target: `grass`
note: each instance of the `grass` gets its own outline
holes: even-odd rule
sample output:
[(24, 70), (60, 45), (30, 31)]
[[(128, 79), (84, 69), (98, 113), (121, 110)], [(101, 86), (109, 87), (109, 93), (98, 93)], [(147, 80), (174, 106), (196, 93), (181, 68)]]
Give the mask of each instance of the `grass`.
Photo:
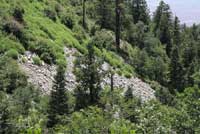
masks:
[[(3, 14), (7, 13), (11, 16), (12, 11), (14, 6), (19, 6), (24, 9), (25, 12), (23, 17), (25, 22), (23, 32), (27, 38), (28, 42), (28, 46), (26, 49), (39, 51), (40, 53), (45, 52), (45, 54), (39, 54), (39, 58), (43, 59), (47, 59), (51, 56), (55, 57), (55, 63), (63, 65), (66, 64), (65, 56), (63, 49), (64, 46), (76, 48), (80, 52), (84, 54), (87, 53), (86, 45), (87, 45), (90, 39), (83, 31), (81, 26), (78, 25), (78, 20), (80, 20), (80, 16), (77, 20), (75, 30), (68, 29), (64, 24), (62, 24), (59, 18), (55, 21), (52, 20), (46, 16), (43, 11), (48, 8), (52, 8), (56, 2), (53, 0), (51, 1), (43, 0), (43, 2), (35, 0), (17, 0), (8, 2), (4, 0), (0, 0), (3, 2), (0, 6), (7, 11)], [(104, 49), (102, 53), (97, 47), (95, 51), (98, 56), (102, 55), (109, 64), (114, 67), (118, 69), (121, 75), (128, 77), (133, 74), (134, 70), (130, 65), (126, 64), (122, 58), (115, 53)], [(0, 35), (0, 53), (13, 49), (17, 50), (18, 53), (23, 54), (25, 50), (22, 44), (17, 40), (15, 40), (6, 35)], [(45, 41), (45, 43), (40, 43), (41, 41)], [(51, 5), (46, 3), (53, 3)], [(66, 9), (69, 10), (69, 8)]]

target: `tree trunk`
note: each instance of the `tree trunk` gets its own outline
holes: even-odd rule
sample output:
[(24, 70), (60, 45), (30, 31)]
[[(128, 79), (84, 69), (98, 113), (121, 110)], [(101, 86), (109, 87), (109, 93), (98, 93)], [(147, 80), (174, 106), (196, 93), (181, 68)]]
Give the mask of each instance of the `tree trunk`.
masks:
[(118, 53), (120, 49), (120, 19), (121, 13), (120, 4), (120, 0), (116, 0), (115, 3), (116, 1), (116, 28), (115, 32), (116, 40), (116, 46)]
[(83, 17), (82, 24), (84, 29), (86, 29), (86, 8), (85, 4), (86, 0), (83, 0), (83, 5), (82, 3), (83, 9)]
[(110, 78), (111, 82), (110, 80), (111, 84), (111, 92), (113, 92), (114, 88), (114, 81), (113, 77), (114, 75), (111, 71), (111, 80)]

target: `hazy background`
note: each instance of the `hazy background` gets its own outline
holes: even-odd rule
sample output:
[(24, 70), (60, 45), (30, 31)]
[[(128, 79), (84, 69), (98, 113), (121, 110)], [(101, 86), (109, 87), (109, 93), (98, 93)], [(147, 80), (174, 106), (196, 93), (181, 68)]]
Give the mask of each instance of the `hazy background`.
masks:
[[(200, 0), (163, 0), (168, 4), (169, 4), (174, 15), (177, 15), (181, 21), (181, 23), (186, 23), (188, 25), (192, 25), (194, 23), (200, 23)], [(150, 9), (151, 13), (154, 12), (160, 1), (161, 0), (147, 0), (148, 4), (148, 6)]]

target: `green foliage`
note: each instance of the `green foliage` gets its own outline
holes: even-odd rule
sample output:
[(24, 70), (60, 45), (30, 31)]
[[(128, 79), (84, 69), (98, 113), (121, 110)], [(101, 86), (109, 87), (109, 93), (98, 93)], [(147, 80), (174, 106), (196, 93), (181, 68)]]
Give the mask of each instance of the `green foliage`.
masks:
[(41, 59), (39, 58), (41, 57), (36, 56), (32, 58), (34, 64), (39, 65), (43, 64), (42, 63)]
[[(118, 8), (121, 16), (120, 27), (115, 26), (116, 17), (115, 2), (110, 0), (99, 0), (85, 1), (87, 28), (82, 27), (82, 2), (79, 0), (70, 0), (66, 1), (58, 0), (1, 0), (0, 9), (0, 100), (0, 133), (8, 134), (15, 133), (30, 134), (53, 133), (71, 133), (80, 134), (84, 132), (89, 134), (100, 133), (135, 133), (142, 134), (146, 133), (153, 134), (185, 133), (192, 134), (200, 133), (199, 119), (200, 111), (199, 93), (200, 79), (199, 71), (200, 63), (199, 44), (200, 38), (200, 26), (194, 24), (192, 27), (180, 26), (178, 18), (173, 19), (169, 5), (161, 1), (154, 15), (153, 20), (150, 20), (145, 0), (134, 0), (122, 1)], [(59, 66), (50, 100), (48, 95), (41, 95), (37, 89), (27, 83), (27, 78), (18, 67), (16, 60), (19, 54), (24, 54), (25, 50), (32, 51), (39, 56), (33, 58), (34, 63), (41, 65), (41, 60), (49, 64), (56, 64)], [(115, 68), (117, 73), (129, 78), (135, 75), (152, 84), (157, 100), (148, 102), (141, 102), (140, 99), (135, 98), (130, 87), (124, 95), (122, 89), (113, 89), (112, 91), (106, 87), (102, 90), (101, 84), (103, 73), (100, 66), (105, 61)], [(76, 48), (79, 52), (77, 58), (79, 62), (75, 71), (77, 74), (78, 87), (70, 94), (65, 94), (65, 79), (66, 57), (63, 48), (68, 47)], [(121, 42), (120, 51), (116, 52), (114, 32), (116, 28), (121, 30)], [(177, 88), (179, 92), (173, 90)]]
[(114, 37), (112, 32), (110, 31), (108, 31), (104, 29), (103, 29), (100, 31), (96, 32), (95, 36), (93, 38), (93, 43), (97, 48), (101, 49), (105, 48), (107, 50), (115, 50), (115, 44), (114, 46), (115, 42)]
[(56, 18), (57, 16), (55, 11), (51, 9), (45, 9), (44, 12), (45, 15), (49, 18), (54, 21), (56, 21)]
[(183, 92), (184, 84), (184, 72), (183, 67), (180, 60), (179, 51), (177, 47), (176, 46), (172, 52), (172, 55), (170, 69), (170, 81), (171, 87), (172, 89), (176, 89), (181, 92), (182, 90)]
[(130, 4), (131, 15), (133, 16), (134, 23), (138, 23), (140, 21), (144, 22), (146, 24), (150, 23), (149, 22), (149, 18), (150, 20), (148, 9), (146, 0), (132, 0)]
[(5, 56), (12, 58), (16, 60), (18, 59), (18, 55), (19, 55), (17, 51), (18, 50), (12, 49), (8, 50), (5, 54)]
[(172, 14), (170, 10), (170, 8), (168, 4), (164, 3), (164, 1), (161, 1), (155, 13), (154, 12), (154, 16), (153, 20), (155, 24), (154, 23), (155, 27), (154, 25), (154, 31), (155, 35), (159, 38), (162, 43), (162, 44), (166, 44), (166, 52), (169, 57), (170, 57), (170, 55), (172, 48), (172, 41), (171, 43), (172, 35), (171, 31), (172, 27)]
[[(38, 107), (34, 105), (34, 103), (38, 103), (39, 101), (39, 91), (36, 89), (31, 85), (27, 85), (26, 87), (20, 87), (14, 91), (13, 96), (13, 101), (14, 105), (18, 108), (15, 111), (15, 112), (23, 115), (27, 115), (29, 114), (29, 110), (33, 107)], [(18, 101), (15, 101), (16, 100)]]
[(10, 109), (7, 107), (9, 107), (8, 100), (8, 96), (4, 93), (1, 91), (0, 92), (0, 126), (1, 130), (0, 128), (0, 133), (4, 134), (2, 133), (7, 134), (12, 133), (12, 132), (11, 128), (12, 126), (13, 125), (9, 124), (10, 120), (11, 112), (10, 114)]
[(27, 85), (27, 83), (26, 76), (21, 71), (18, 67), (17, 63), (14, 60), (7, 57), (1, 57), (0, 60), (0, 87), (1, 91), (6, 91), (8, 93), (13, 93), (13, 91), (20, 87), (23, 87)]
[(54, 127), (55, 125), (59, 123), (59, 116), (66, 115), (69, 113), (68, 98), (65, 89), (65, 69), (62, 67), (58, 67), (57, 71), (57, 75), (55, 77), (55, 81), (53, 86), (53, 90), (51, 92), (51, 96), (49, 102), (48, 114), (48, 118), (47, 127), (50, 128)]
[(82, 57), (77, 61), (77, 66), (76, 64), (77, 70), (77, 74), (76, 72), (77, 77), (77, 81), (79, 84), (76, 89), (75, 91), (76, 103), (76, 109), (79, 109), (84, 108), (90, 105), (94, 105), (98, 104), (99, 100), (99, 94), (102, 89), (101, 87), (102, 77), (103, 74), (100, 71), (102, 67), (102, 61), (98, 58), (95, 55), (94, 51), (94, 47), (92, 43), (89, 43), (87, 47), (88, 51), (88, 53)]
[(3, 29), (3, 30), (9, 34), (13, 34), (14, 35), (18, 38), (21, 38), (22, 36), (22, 32), (23, 28), (24, 28), (22, 24), (21, 24), (17, 21), (12, 19), (8, 19), (6, 23), (4, 24)]
[(23, 22), (24, 21), (23, 17), (24, 13), (25, 12), (23, 8), (18, 5), (18, 6), (14, 8), (13, 15), (14, 18), (19, 22)]

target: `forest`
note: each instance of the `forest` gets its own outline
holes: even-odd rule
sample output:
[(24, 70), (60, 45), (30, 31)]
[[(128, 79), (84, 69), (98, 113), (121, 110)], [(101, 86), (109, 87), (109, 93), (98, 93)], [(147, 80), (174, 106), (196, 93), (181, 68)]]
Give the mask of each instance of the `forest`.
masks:
[[(182, 23), (177, 16), (173, 14), (170, 5), (161, 0), (155, 12), (151, 15), (146, 0), (0, 0), (0, 134), (200, 134), (200, 25), (195, 24), (188, 26)], [(43, 64), (56, 67), (53, 84), (51, 89), (46, 89), (51, 93), (44, 93), (40, 88), (31, 83), (28, 76), (20, 66), (19, 61), (26, 63), (27, 59), (22, 56), (28, 51), (36, 55), (32, 60), (34, 65), (41, 67)], [(134, 87), (130, 86), (126, 89), (114, 87), (114, 76), (116, 74), (128, 79), (134, 78), (138, 78), (149, 85), (154, 90), (155, 99), (143, 100), (133, 93)], [(76, 77), (76, 86), (72, 91), (66, 88), (66, 83), (69, 78), (65, 75), (68, 70), (66, 56), (64, 48), (72, 48), (76, 50), (73, 72)], [(109, 77), (109, 84), (105, 86), (101, 86), (105, 77)], [(106, 72), (102, 67), (106, 62), (110, 67)]]

